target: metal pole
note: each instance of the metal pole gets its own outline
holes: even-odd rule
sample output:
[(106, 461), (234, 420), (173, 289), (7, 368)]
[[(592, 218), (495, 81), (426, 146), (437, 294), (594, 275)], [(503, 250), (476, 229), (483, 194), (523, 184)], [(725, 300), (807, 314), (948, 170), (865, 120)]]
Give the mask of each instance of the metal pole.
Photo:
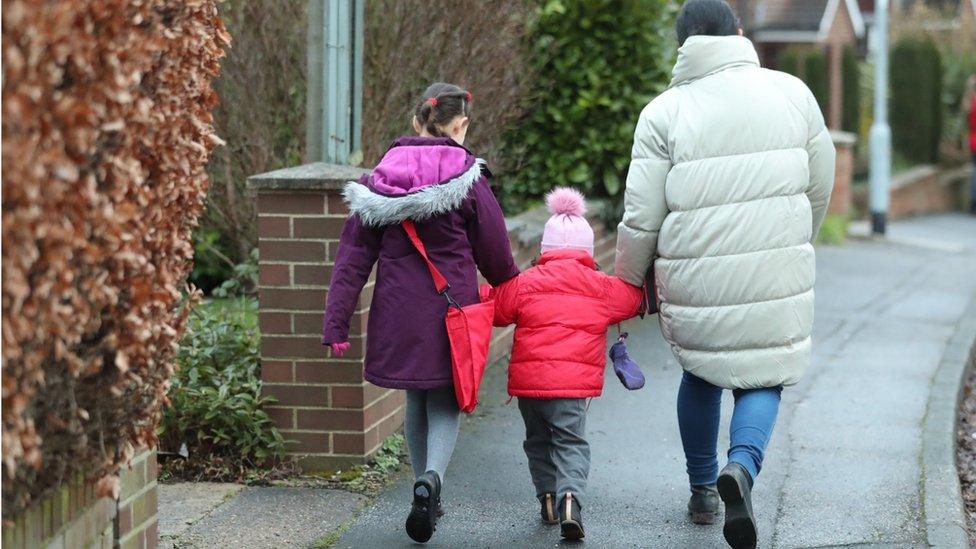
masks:
[(322, 161), (340, 164), (359, 164), (362, 160), (360, 131), (362, 107), (362, 65), (364, 0), (309, 0), (308, 7), (309, 22), (308, 37), (308, 71), (306, 137), (306, 161)]
[(874, 119), (870, 133), (870, 152), (869, 197), (873, 234), (885, 235), (887, 214), (889, 203), (889, 192), (891, 173), (891, 131), (888, 122), (888, 66), (889, 62), (888, 39), (888, 26), (889, 4), (888, 0), (878, 0), (876, 4), (874, 29), (872, 31), (874, 41)]
[(307, 16), (308, 22), (306, 47), (307, 67), (306, 94), (306, 129), (304, 162), (313, 162), (322, 160), (322, 152), (323, 96), (323, 69), (324, 31), (323, 20), (324, 0), (308, 0), (307, 7)]

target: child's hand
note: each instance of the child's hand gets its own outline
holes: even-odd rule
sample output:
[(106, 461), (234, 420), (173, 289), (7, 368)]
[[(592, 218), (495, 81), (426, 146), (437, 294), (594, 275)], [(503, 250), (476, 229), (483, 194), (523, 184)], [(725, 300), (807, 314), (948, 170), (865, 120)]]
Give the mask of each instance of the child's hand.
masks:
[(479, 288), (479, 296), (481, 302), (486, 302), (494, 299), (494, 289), (491, 285), (487, 284), (482, 284)]
[(344, 353), (352, 346), (348, 341), (333, 343), (330, 346), (331, 352), (333, 357), (343, 357)]

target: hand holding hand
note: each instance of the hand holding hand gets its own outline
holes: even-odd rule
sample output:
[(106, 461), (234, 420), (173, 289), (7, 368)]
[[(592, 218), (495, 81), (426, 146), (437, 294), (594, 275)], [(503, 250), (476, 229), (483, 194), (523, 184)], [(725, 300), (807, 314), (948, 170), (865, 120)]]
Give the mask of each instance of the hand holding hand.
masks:
[(331, 343), (330, 347), (333, 357), (343, 357), (346, 351), (348, 351), (351, 346), (350, 342), (344, 341), (343, 342)]

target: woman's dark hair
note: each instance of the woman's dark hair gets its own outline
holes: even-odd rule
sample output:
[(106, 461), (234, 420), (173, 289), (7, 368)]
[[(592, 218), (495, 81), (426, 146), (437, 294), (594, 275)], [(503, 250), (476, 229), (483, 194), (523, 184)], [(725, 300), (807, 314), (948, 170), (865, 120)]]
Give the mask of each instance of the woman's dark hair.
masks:
[(679, 45), (683, 45), (688, 37), (697, 35), (720, 36), (734, 35), (738, 33), (740, 25), (731, 8), (725, 0), (688, 0), (682, 7), (677, 15), (676, 24), (677, 38)]
[(470, 116), (472, 97), (469, 92), (453, 84), (439, 82), (430, 85), (423, 93), (420, 104), (416, 108), (415, 115), (419, 124), (432, 136), (444, 136), (439, 128), (448, 124), (458, 116)]

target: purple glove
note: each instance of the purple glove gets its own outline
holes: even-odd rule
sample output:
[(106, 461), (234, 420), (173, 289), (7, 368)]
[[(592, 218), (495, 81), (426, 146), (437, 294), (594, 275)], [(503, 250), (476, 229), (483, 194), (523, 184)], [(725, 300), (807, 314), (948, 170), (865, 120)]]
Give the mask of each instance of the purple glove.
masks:
[(624, 332), (620, 336), (617, 343), (613, 344), (610, 351), (610, 356), (612, 360), (615, 372), (623, 385), (629, 390), (636, 390), (642, 388), (645, 383), (645, 378), (639, 367), (629, 356), (625, 343), (628, 333)]
[(350, 342), (344, 341), (330, 344), (330, 347), (333, 357), (343, 357), (346, 351), (348, 351), (351, 346)]

